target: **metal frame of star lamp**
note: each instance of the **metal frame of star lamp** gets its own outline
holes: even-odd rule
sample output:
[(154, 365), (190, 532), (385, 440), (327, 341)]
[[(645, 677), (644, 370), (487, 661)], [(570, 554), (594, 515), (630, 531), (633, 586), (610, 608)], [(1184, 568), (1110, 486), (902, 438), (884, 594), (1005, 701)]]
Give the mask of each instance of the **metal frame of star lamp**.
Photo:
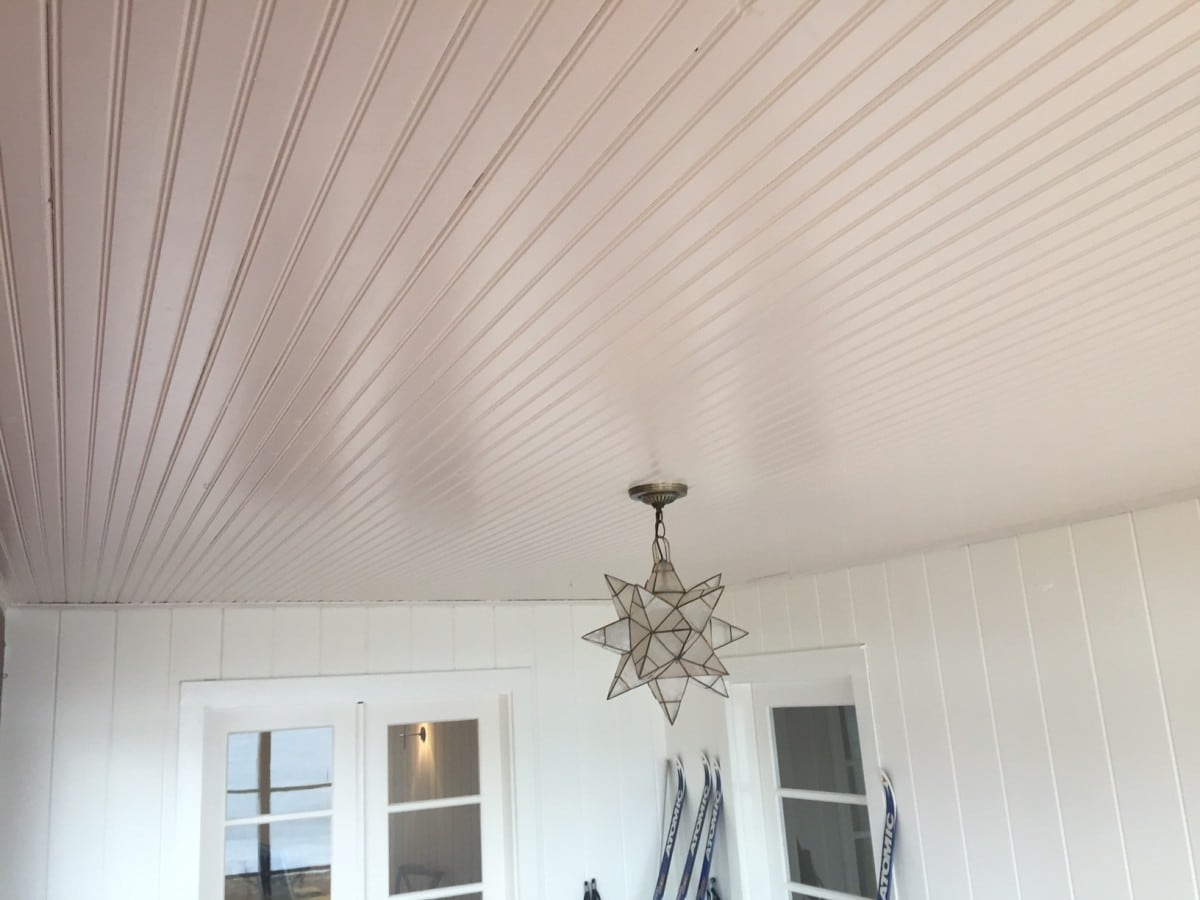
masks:
[(608, 693), (609, 700), (641, 685), (649, 688), (671, 724), (675, 722), (689, 681), (727, 698), (728, 694), (724, 679), (728, 673), (715, 651), (745, 636), (747, 632), (713, 615), (723, 590), (720, 573), (686, 590), (671, 561), (662, 507), (687, 495), (686, 483), (656, 482), (631, 486), (628, 496), (655, 508), (655, 534), (652, 546), (653, 567), (643, 586), (605, 575), (619, 619), (582, 637), (621, 656)]

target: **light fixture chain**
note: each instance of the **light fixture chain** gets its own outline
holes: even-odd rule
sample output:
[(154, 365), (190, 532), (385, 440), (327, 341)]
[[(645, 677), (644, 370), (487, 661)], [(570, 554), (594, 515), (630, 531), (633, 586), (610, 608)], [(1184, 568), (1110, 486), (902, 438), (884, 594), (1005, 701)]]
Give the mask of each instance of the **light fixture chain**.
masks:
[(653, 543), (659, 558), (666, 561), (670, 562), (670, 546), (666, 536), (665, 524), (662, 504), (655, 504), (655, 537)]

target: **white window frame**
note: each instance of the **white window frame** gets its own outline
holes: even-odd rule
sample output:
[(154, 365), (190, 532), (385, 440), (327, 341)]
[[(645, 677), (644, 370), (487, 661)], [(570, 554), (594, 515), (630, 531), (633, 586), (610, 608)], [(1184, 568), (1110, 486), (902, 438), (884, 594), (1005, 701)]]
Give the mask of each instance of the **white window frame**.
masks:
[(199, 879), (201, 897), (224, 897), (223, 861), (226, 821), (224, 808), (227, 758), (227, 735), (239, 732), (256, 732), (328, 726), (333, 730), (333, 778), (332, 805), (328, 811), (333, 823), (331, 848), (332, 888), (337, 896), (362, 897), (361, 850), (355, 812), (359, 805), (356, 750), (356, 718), (354, 704), (322, 704), (302, 707), (248, 707), (214, 710), (207, 720), (204, 735), (203, 784), (217, 786), (216, 790), (205, 790), (201, 799), (201, 819)]
[[(384, 861), (372, 856), (372, 844), (378, 845), (366, 823), (379, 812), (364, 788), (367, 759), (379, 730), (391, 716), (422, 712), (425, 721), (448, 720), (471, 708), (492, 724), (481, 723), (481, 740), (497, 740), (497, 754), (481, 754), (481, 770), (488, 756), (490, 791), (498, 790), (503, 803), (490, 804), (485, 828), (492, 828), (496, 845), (484, 851), (488, 872), (484, 890), (488, 900), (517, 900), (523, 884), (536, 885), (538, 836), (535, 815), (517, 816), (514, 798), (536, 796), (536, 774), (533, 759), (532, 677), (528, 668), (394, 674), (188, 682), (181, 683), (173, 896), (186, 900), (209, 900), (223, 893), (201, 879), (215, 871), (212, 855), (224, 853), (214, 842), (223, 840), (224, 746), (229, 729), (245, 731), (332, 724), (335, 729), (354, 731), (353, 745), (357, 758), (349, 762), (338, 754), (335, 736), (335, 786), (349, 782), (354, 790), (334, 788), (334, 804), (349, 803), (355, 807), (340, 818), (354, 824), (344, 829), (334, 826), (335, 897), (351, 900), (362, 897), (381, 898), (389, 895), (367, 892), (369, 872), (386, 865), (386, 818), (383, 824)], [(376, 734), (368, 739), (372, 720)], [(386, 795), (386, 781), (377, 789)]]
[[(775, 787), (774, 750), (768, 708), (780, 705), (825, 705), (837, 699), (855, 706), (866, 787), (873, 856), (879, 859), (883, 824), (883, 796), (873, 708), (870, 695), (865, 650), (862, 646), (748, 655), (726, 659), (731, 700), (727, 709), (731, 763), (738, 799), (744, 806), (744, 815), (738, 816), (737, 857), (743, 896), (790, 900), (782, 824)], [(825, 894), (819, 889), (804, 889), (815, 897)]]
[[(367, 792), (364, 801), (367, 825), (365, 838), (367, 891), (369, 898), (400, 896), (417, 900), (443, 895), (450, 896), (483, 891), (486, 896), (500, 896), (503, 889), (505, 865), (503, 764), (499, 753), (489, 753), (488, 749), (502, 747), (498, 705), (485, 698), (432, 701), (395, 701), (390, 704), (373, 704), (365, 708), (365, 771), (381, 773), (380, 789)], [(461, 804), (463, 800), (479, 803), (482, 850), (482, 883), (461, 885), (401, 895), (392, 895), (388, 837), (388, 822), (391, 811), (438, 808)], [(478, 723), (480, 791), (472, 797), (389, 805), (386, 780), (389, 762), (388, 729), (390, 725), (473, 719)]]

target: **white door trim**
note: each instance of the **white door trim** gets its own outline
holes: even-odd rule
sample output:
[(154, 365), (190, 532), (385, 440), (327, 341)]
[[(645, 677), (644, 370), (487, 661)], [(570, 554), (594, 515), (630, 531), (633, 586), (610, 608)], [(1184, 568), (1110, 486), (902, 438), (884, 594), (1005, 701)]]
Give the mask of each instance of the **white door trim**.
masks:
[(879, 857), (882, 828), (883, 797), (879, 757), (875, 736), (875, 717), (870, 693), (865, 647), (855, 646), (729, 657), (726, 661), (730, 698), (725, 717), (729, 735), (730, 765), (737, 801), (743, 805), (744, 815), (740, 815), (737, 851), (742, 897), (782, 898), (774, 872), (779, 872), (778, 838), (763, 800), (763, 785), (769, 776), (760, 763), (755, 687), (761, 697), (778, 689), (808, 685), (840, 685), (852, 695), (858, 721), (874, 856)]

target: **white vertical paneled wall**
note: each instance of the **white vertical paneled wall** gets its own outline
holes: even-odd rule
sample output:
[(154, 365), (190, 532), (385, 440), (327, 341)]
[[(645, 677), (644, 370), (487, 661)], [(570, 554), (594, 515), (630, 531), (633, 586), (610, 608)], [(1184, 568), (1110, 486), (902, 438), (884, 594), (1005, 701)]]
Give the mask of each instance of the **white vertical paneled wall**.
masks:
[[(780, 577), (729, 590), (723, 609), (753, 635), (730, 648), (731, 655), (856, 644), (866, 646), (880, 760), (895, 780), (902, 819), (897, 870), (902, 899), (1196, 898), (1200, 827), (1200, 656), (1193, 647), (1200, 620), (1200, 505), (1191, 501), (1117, 517), (813, 576)], [(608, 605), (503, 603), (357, 607), (13, 609), (8, 612), (8, 671), (0, 731), (0, 897), (159, 898), (173, 827), (178, 687), (181, 680), (531, 666), (535, 676), (537, 797), (518, 797), (518, 816), (534, 816), (542, 839), (535, 860), (523, 860), (523, 875), (546, 899), (578, 893), (578, 880), (594, 874), (608, 900), (641, 897), (654, 876), (664, 754), (685, 753), (693, 785), (699, 785), (698, 750), (728, 755), (724, 706), (701, 692), (689, 696), (676, 727), (664, 733), (658, 707), (640, 693), (609, 704), (603, 698), (616, 659), (579, 641), (579, 635), (611, 618)], [(728, 831), (738, 828), (738, 793), (754, 788), (729, 773)], [(717, 869), (736, 884), (722, 851)]]
[[(901, 817), (897, 870), (901, 898), (985, 899), (1196, 898), (1200, 843), (1200, 656), (1194, 643), (1200, 630), (1200, 504), (1190, 501), (1125, 515), (825, 574), (773, 578), (731, 591), (730, 619), (761, 631), (760, 639), (732, 645), (730, 655), (861, 643), (866, 646), (880, 760), (895, 780)], [(707, 725), (690, 725), (673, 747), (717, 743), (725, 720), (716, 714)]]
[(518, 815), (536, 818), (542, 838), (537, 860), (522, 860), (522, 898), (576, 896), (584, 876), (596, 877), (606, 898), (638, 897), (655, 871), (664, 735), (657, 704), (638, 694), (610, 704), (603, 699), (617, 658), (582, 642), (578, 636), (612, 617), (608, 603), (538, 604), (514, 603), (323, 607), (21, 608), (8, 610), (7, 678), (0, 715), (0, 897), (27, 900), (99, 897), (108, 900), (160, 900), (165, 897), (174, 821), (179, 684), (188, 680), (531, 666), (534, 671), (538, 746), (527, 749), (536, 768), (537, 796), (518, 798)]

